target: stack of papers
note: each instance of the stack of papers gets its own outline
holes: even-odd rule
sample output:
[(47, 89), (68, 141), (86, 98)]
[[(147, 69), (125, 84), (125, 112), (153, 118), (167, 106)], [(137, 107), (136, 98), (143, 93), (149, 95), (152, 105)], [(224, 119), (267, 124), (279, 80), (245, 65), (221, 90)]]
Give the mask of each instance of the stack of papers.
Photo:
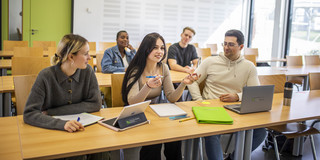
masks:
[(66, 115), (58, 116), (54, 116), (52, 117), (57, 118), (59, 119), (68, 121), (71, 120), (77, 120), (79, 116), (80, 119), (79, 121), (83, 126), (87, 126), (97, 122), (98, 121), (102, 119), (103, 119), (103, 117), (97, 116), (87, 113), (79, 113), (81, 114)]
[(175, 104), (165, 103), (164, 104), (150, 105), (151, 109), (160, 117), (167, 117), (180, 116), (187, 115), (187, 113), (176, 105)]

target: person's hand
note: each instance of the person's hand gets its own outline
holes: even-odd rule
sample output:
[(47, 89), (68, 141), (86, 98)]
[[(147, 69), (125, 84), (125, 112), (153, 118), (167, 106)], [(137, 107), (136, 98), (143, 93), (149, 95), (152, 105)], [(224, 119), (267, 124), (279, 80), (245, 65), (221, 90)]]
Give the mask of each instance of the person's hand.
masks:
[(195, 70), (195, 68), (188, 66), (183, 67), (185, 68), (185, 72), (189, 74), (192, 74)]
[(47, 115), (48, 115), (48, 112), (47, 111), (43, 111), (40, 113)]
[(156, 88), (162, 85), (161, 76), (162, 75), (158, 75), (154, 78), (149, 79), (146, 83), (148, 87), (152, 88)]
[(131, 44), (128, 44), (127, 48), (131, 50), (133, 50), (134, 49)]
[(66, 121), (68, 122), (64, 125), (64, 129), (69, 132), (71, 132), (69, 133), (75, 132), (79, 130), (84, 130), (84, 126), (79, 122), (75, 120), (69, 120), (71, 121)]
[(237, 94), (224, 94), (219, 97), (221, 101), (226, 102), (234, 102), (239, 101), (239, 98)]
[(192, 73), (194, 74), (190, 74), (183, 79), (182, 82), (185, 84), (191, 84), (195, 81), (199, 79), (201, 76), (201, 75), (196, 74), (198, 73)]

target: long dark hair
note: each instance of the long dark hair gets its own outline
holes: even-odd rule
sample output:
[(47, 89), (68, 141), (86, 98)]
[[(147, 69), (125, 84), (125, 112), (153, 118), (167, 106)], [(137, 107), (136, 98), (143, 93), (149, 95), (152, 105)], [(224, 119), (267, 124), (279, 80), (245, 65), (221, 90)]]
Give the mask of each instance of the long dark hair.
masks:
[[(150, 33), (145, 36), (142, 41), (138, 50), (136, 54), (130, 63), (127, 69), (123, 80), (122, 89), (122, 98), (125, 105), (129, 105), (128, 100), (128, 94), (132, 87), (138, 80), (141, 76), (146, 66), (147, 59), (149, 55), (152, 51), (156, 45), (156, 40), (161, 39), (164, 45), (164, 54), (161, 60), (157, 64), (157, 66), (161, 66), (162, 61), (163, 61), (166, 56), (166, 50), (165, 41), (163, 37), (159, 34), (154, 32), (155, 33)], [(128, 84), (129, 80), (131, 82)]]

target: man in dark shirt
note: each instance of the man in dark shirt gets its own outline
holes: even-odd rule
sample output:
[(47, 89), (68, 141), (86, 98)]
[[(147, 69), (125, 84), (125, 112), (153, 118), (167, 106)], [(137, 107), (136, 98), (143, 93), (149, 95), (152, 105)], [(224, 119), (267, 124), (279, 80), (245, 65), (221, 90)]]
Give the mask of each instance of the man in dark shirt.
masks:
[(181, 41), (170, 46), (168, 52), (168, 64), (171, 70), (172, 70), (189, 73), (193, 73), (193, 72), (197, 66), (198, 60), (198, 58), (196, 50), (194, 46), (189, 44), (195, 34), (195, 31), (191, 28), (186, 26), (181, 34)]

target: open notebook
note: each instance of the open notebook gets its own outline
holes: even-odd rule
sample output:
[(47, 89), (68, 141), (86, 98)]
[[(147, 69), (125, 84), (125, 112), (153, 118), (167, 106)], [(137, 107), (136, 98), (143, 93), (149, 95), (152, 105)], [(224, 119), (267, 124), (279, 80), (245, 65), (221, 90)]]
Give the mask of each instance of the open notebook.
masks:
[(70, 120), (77, 120), (79, 116), (80, 119), (79, 121), (83, 126), (87, 126), (97, 122), (98, 121), (104, 118), (102, 117), (97, 116), (87, 113), (79, 113), (81, 114), (66, 115), (58, 116), (54, 116), (52, 117), (57, 118), (63, 120), (69, 121)]
[(174, 104), (166, 103), (162, 103), (164, 104), (150, 105), (150, 108), (160, 117), (169, 117), (178, 116), (187, 115), (187, 113), (176, 105)]

